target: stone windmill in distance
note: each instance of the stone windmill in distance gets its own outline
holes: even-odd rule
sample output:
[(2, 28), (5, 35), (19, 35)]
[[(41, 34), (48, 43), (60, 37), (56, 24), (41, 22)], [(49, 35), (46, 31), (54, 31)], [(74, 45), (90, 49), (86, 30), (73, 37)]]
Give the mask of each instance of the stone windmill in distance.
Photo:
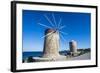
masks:
[(61, 28), (62, 30), (65, 26), (61, 24), (62, 19), (60, 18), (59, 22), (58, 23), (56, 22), (54, 14), (52, 13), (51, 15), (53, 19), (53, 22), (49, 19), (47, 15), (44, 15), (44, 16), (49, 23), (50, 23), (51, 27), (46, 25), (47, 24), (37, 23), (40, 25), (46, 27), (45, 34), (42, 38), (44, 38), (44, 43), (43, 56), (41, 57), (46, 58), (57, 59), (62, 56), (59, 54), (60, 40), (60, 35), (65, 42), (65, 39), (64, 38), (61, 34), (61, 33), (67, 35), (67, 33), (61, 31)]

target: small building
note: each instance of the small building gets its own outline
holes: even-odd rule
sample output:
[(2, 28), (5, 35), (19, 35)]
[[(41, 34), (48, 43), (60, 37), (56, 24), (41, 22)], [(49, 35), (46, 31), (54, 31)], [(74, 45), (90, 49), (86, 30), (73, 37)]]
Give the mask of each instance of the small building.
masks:
[(71, 40), (69, 43), (70, 53), (72, 56), (77, 56), (77, 42), (75, 40)]

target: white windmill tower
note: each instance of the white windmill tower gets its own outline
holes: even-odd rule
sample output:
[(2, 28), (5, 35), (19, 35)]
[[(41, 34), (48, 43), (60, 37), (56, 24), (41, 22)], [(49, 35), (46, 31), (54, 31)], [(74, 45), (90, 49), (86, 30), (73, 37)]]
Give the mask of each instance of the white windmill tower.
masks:
[(52, 13), (53, 22), (49, 19), (47, 15), (44, 15), (48, 22), (50, 23), (51, 27), (46, 25), (47, 24), (37, 23), (40, 25), (46, 27), (45, 34), (42, 38), (46, 38), (44, 40), (44, 45), (43, 54), (43, 58), (47, 58), (58, 59), (60, 57), (62, 56), (59, 54), (60, 40), (60, 35), (64, 41), (65, 40), (63, 36), (62, 37), (61, 33), (64, 34), (68, 34), (66, 33), (61, 31), (61, 28), (62, 30), (65, 26), (64, 27), (61, 23), (62, 20), (61, 17), (58, 23), (56, 22), (54, 14)]

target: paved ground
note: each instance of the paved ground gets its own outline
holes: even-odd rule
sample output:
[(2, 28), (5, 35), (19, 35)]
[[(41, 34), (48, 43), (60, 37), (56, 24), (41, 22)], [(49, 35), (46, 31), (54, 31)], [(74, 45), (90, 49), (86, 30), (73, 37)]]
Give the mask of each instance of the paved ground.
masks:
[(89, 53), (85, 53), (87, 54), (84, 54), (80, 56), (72, 58), (71, 60), (86, 60), (91, 59), (91, 54)]

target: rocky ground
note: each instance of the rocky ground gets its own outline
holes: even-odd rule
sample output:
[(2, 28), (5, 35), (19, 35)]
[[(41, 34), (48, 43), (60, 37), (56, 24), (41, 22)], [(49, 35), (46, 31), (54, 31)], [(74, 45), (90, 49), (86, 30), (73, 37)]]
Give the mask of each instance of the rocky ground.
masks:
[(24, 62), (41, 62), (54, 61), (63, 61), (76, 60), (86, 60), (91, 59), (91, 55), (90, 52), (89, 52), (76, 56), (69, 56), (71, 55), (64, 56), (62, 55), (55, 59), (53, 58), (49, 58), (37, 57), (31, 57)]

